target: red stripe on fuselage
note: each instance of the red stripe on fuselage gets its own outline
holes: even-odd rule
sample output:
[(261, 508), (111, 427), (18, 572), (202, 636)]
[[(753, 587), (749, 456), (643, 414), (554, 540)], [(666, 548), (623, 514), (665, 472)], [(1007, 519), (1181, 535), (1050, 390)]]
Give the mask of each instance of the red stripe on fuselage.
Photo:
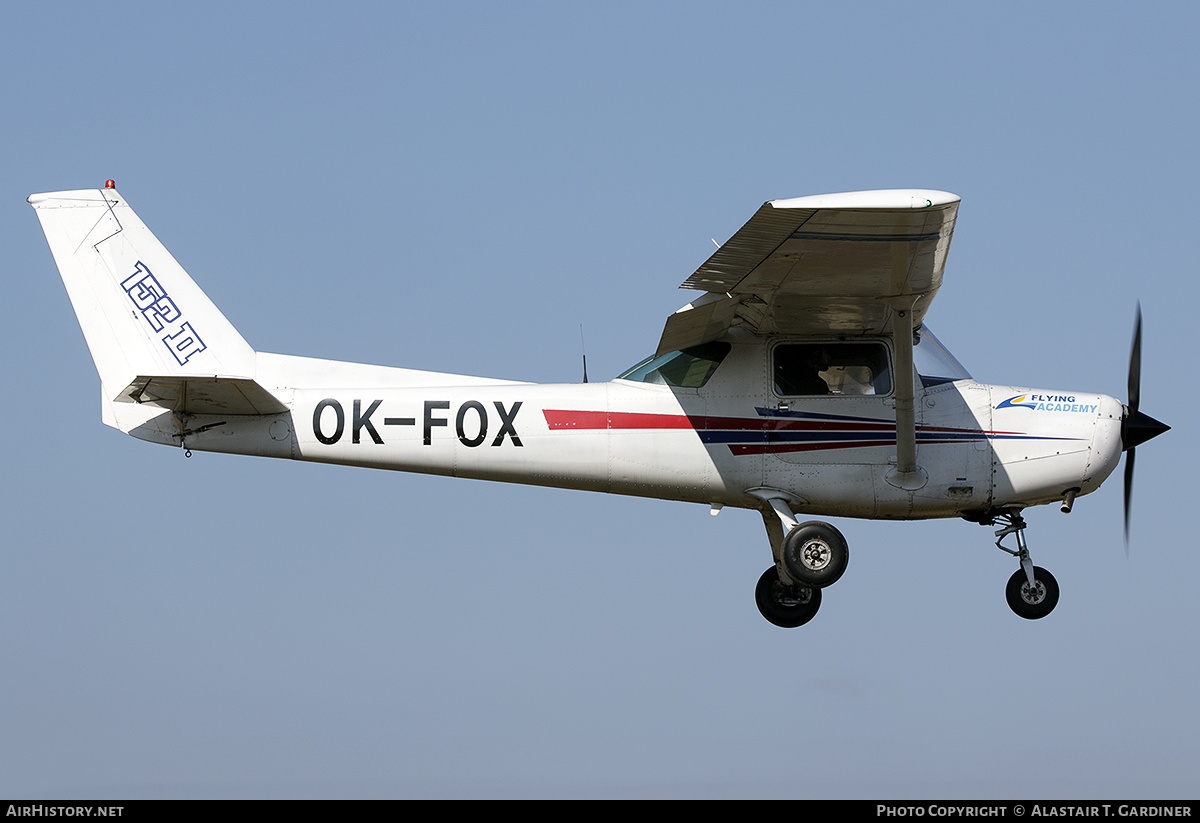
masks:
[(681, 415), (647, 413), (559, 410), (544, 409), (543, 413), (550, 430), (574, 429), (583, 430), (618, 429), (695, 429), (703, 427), (702, 418), (697, 420), (698, 426), (687, 416)]

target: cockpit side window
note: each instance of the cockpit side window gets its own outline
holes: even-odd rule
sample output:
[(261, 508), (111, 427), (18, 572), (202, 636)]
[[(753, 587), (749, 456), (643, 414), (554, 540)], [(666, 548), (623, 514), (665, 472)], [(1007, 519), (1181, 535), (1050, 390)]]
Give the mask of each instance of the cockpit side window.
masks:
[(856, 396), (889, 394), (892, 388), (887, 347), (880, 342), (823, 342), (778, 345), (774, 350), (773, 361), (774, 388), (777, 395), (784, 396), (850, 395)]
[(631, 381), (662, 384), (684, 388), (699, 388), (705, 385), (732, 348), (728, 342), (715, 341), (649, 358), (623, 373), (616, 378)]

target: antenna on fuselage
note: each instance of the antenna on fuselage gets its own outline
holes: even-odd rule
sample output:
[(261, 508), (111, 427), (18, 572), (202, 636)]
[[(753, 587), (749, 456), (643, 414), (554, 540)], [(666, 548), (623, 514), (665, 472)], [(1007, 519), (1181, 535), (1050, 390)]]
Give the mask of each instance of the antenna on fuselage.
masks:
[(586, 364), (586, 350), (582, 324), (580, 324), (581, 349), (583, 365), (583, 383), (588, 383)]

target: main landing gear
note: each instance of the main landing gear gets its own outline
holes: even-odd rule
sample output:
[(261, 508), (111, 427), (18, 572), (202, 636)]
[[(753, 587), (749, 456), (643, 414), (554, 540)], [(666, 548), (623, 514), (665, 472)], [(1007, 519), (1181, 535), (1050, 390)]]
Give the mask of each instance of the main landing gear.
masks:
[(755, 593), (756, 602), (763, 617), (773, 624), (783, 628), (794, 628), (804, 625), (816, 615), (821, 603), (821, 590), (817, 588), (809, 588), (782, 582), (777, 567), (771, 566), (763, 574), (758, 582)]
[(804, 625), (814, 617), (820, 606), (822, 590), (837, 581), (845, 571), (848, 560), (848, 546), (842, 534), (830, 524), (817, 521), (797, 523), (788, 504), (777, 496), (767, 499), (773, 511), (763, 511), (776, 562), (766, 570), (758, 582), (755, 594), (757, 605), (764, 618), (781, 628), (794, 628)]
[(798, 583), (816, 589), (824, 588), (831, 585), (841, 577), (848, 563), (848, 547), (842, 534), (830, 524), (817, 521), (810, 521), (798, 525), (789, 531), (783, 542), (782, 559), (789, 576)]
[[(998, 548), (1019, 558), (1021, 567), (1009, 580), (1006, 586), (1006, 599), (1013, 612), (1026, 619), (1039, 619), (1049, 614), (1056, 607), (1059, 597), (1059, 587), (1054, 577), (1047, 570), (1033, 565), (1024, 538), (1025, 523), (1019, 510), (1014, 509), (1005, 511), (989, 519), (987, 523), (993, 525), (997, 523), (1006, 524), (996, 532)], [(1017, 549), (1011, 549), (1003, 545), (1004, 537), (1015, 535)]]

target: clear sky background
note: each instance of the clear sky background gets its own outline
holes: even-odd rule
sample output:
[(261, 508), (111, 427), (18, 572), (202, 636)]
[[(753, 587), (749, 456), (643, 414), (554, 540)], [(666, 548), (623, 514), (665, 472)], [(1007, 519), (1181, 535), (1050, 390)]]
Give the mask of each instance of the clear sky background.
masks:
[[(61, 3), (14, 5), (0, 30), (3, 285), (1, 340), (0, 797), (470, 797), (1197, 798), (1200, 776), (1200, 556), (1190, 515), (1198, 457), (1189, 417), (1196, 410), (1198, 5), (1191, 3), (309, 3)], [(782, 631), (761, 619), (752, 592), (771, 555), (757, 513), (657, 501), (181, 451), (138, 442), (100, 424), (98, 380), (27, 194), (101, 185), (107, 177), (257, 349), (543, 382), (579, 380), (582, 324), (591, 379), (612, 376), (654, 350), (665, 316), (693, 297), (675, 288), (766, 199), (870, 188), (937, 187), (964, 198), (943, 284), (927, 321), (980, 381), (1124, 395), (1134, 306), (1146, 313), (1142, 408), (1175, 428), (1139, 449), (1132, 546), (1123, 549), (1120, 471), (1065, 517), (1054, 506), (1026, 512), (1032, 554), (1062, 585), (1059, 609), (1041, 622), (1014, 617), (1002, 593), (1016, 562), (993, 546), (992, 531), (963, 521), (896, 523), (836, 520), (851, 544), (851, 565), (808, 627)]]

